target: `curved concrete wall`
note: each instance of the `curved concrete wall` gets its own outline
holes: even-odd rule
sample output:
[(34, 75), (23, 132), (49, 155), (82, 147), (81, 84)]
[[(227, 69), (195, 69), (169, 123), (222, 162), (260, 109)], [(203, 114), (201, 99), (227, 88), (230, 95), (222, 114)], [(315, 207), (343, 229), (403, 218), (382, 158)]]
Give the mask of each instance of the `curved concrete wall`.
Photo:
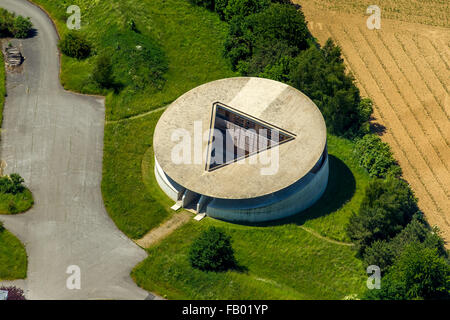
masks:
[[(280, 219), (301, 212), (314, 204), (323, 194), (327, 186), (329, 173), (329, 167), (327, 149), (324, 152), (325, 159), (321, 158), (318, 163), (322, 162), (319, 168), (315, 167), (305, 176), (290, 186), (277, 192), (265, 196), (248, 199), (222, 199), (216, 198), (211, 200), (206, 206), (206, 215), (219, 219), (236, 222), (260, 222)], [(180, 200), (183, 193), (186, 189), (178, 184), (165, 174), (155, 158), (155, 174), (157, 182), (162, 189), (169, 197), (175, 201)]]
[(315, 203), (323, 194), (327, 186), (329, 173), (328, 154), (325, 159), (318, 173), (309, 173), (304, 177), (289, 187), (267, 196), (257, 198), (240, 200), (220, 199), (213, 199), (207, 206), (206, 211), (207, 215), (218, 219), (237, 222), (259, 222), (280, 219), (300, 212), (306, 209)]
[(179, 200), (180, 196), (180, 192), (184, 192), (184, 188), (168, 177), (160, 166), (156, 158), (155, 159), (155, 166), (154, 170), (156, 179), (160, 187), (172, 200), (177, 201)]

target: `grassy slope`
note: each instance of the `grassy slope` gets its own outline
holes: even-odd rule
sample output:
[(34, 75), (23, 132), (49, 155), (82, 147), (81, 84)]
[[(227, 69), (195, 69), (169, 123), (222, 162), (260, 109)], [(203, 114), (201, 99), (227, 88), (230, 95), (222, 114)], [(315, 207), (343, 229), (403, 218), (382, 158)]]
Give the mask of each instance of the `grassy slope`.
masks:
[[(18, 279), (26, 277), (27, 267), (27, 257), (25, 249), (22, 243), (16, 237), (6, 230), (0, 231), (0, 280)], [(26, 211), (32, 204), (32, 197), (30, 192), (27, 190), (22, 194), (14, 195), (0, 194), (0, 213), (8, 213), (8, 203), (12, 198), (15, 202), (19, 211)], [(2, 52), (0, 50), (0, 126), (1, 124), (3, 111), (5, 91), (5, 72)]]
[[(199, 224), (190, 223), (179, 230), (158, 246), (149, 250), (150, 258), (144, 261), (133, 274), (137, 282), (145, 288), (175, 298), (334, 298), (341, 298), (348, 294), (361, 292), (364, 281), (362, 263), (354, 257), (351, 248), (330, 243), (319, 239), (300, 229), (296, 224), (304, 224), (327, 236), (345, 241), (344, 226), (352, 209), (358, 206), (367, 177), (362, 171), (354, 167), (350, 158), (351, 142), (329, 136), (330, 153), (338, 156), (330, 159), (334, 177), (330, 177), (330, 187), (322, 204), (295, 218), (294, 223), (277, 226), (257, 227), (238, 226), (208, 219)], [(123, 119), (167, 104), (189, 89), (207, 81), (233, 76), (221, 54), (226, 25), (220, 21), (215, 14), (194, 6), (183, 0), (107, 1), (85, 1), (81, 6), (86, 33), (94, 37), (96, 30), (109, 30), (104, 26), (110, 23), (124, 24), (131, 15), (142, 33), (157, 40), (164, 50), (169, 62), (166, 85), (160, 93), (148, 95), (144, 92), (129, 93), (125, 96), (109, 94), (106, 102), (107, 120)], [(171, 203), (155, 183), (152, 168), (153, 162), (152, 141), (153, 129), (162, 111), (158, 111), (142, 118), (107, 124), (105, 128), (104, 161), (102, 189), (107, 210), (119, 228), (132, 238), (138, 238), (173, 214), (167, 209)], [(249, 269), (248, 273), (206, 274), (191, 269), (186, 264), (186, 250), (191, 240), (205, 227), (211, 224), (217, 224), (225, 227), (233, 237), (239, 261)], [(83, 92), (100, 93), (89, 87), (89, 74), (92, 67), (92, 58), (81, 62), (63, 56), (61, 78), (66, 88)], [(64, 32), (64, 12), (69, 3), (44, 0), (34, 0), (44, 6), (56, 20), (60, 32)], [(344, 200), (335, 201), (338, 192)]]
[[(200, 223), (190, 222), (161, 243), (149, 249), (149, 257), (135, 268), (132, 275), (136, 282), (145, 289), (165, 295), (171, 299), (340, 299), (352, 294), (360, 294), (364, 288), (364, 269), (361, 261), (355, 258), (353, 248), (327, 242), (312, 235), (301, 229), (298, 225), (304, 225), (327, 237), (346, 241), (345, 227), (351, 213), (359, 207), (369, 177), (356, 163), (352, 156), (353, 144), (345, 139), (329, 136), (330, 170), (329, 184), (321, 201), (306, 211), (293, 217), (269, 225), (253, 226), (241, 226), (207, 218)], [(187, 259), (187, 255), (190, 243), (201, 231), (211, 225), (221, 226), (232, 236), (239, 263), (248, 268), (248, 273), (231, 272), (223, 273), (206, 273), (191, 268)], [(148, 170), (147, 178), (150, 185), (153, 180), (151, 170)]]
[[(226, 31), (226, 25), (214, 14), (182, 0), (110, 1), (70, 1), (70, 4), (80, 4), (82, 15), (82, 30), (100, 47), (110, 45), (104, 42), (98, 30), (108, 30), (105, 25), (125, 28), (126, 23), (132, 16), (142, 34), (157, 41), (165, 52), (169, 63), (169, 69), (165, 77), (168, 81), (160, 92), (153, 94), (143, 91), (131, 92), (125, 89), (122, 94), (115, 95), (109, 92), (106, 102), (106, 120), (118, 120), (166, 105), (188, 90), (203, 83), (221, 78), (233, 76), (222, 54), (222, 44)], [(102, 191), (107, 210), (119, 228), (131, 238), (138, 238), (170, 216), (169, 210), (160, 204), (161, 191), (149, 192), (142, 179), (141, 166), (144, 154), (152, 143), (153, 128), (160, 113), (154, 115), (117, 124), (110, 123), (105, 127), (104, 160)], [(82, 62), (63, 56), (61, 79), (66, 89), (92, 93), (101, 93), (88, 85), (94, 57)], [(65, 9), (69, 5), (67, 1), (57, 2), (46, 0), (35, 0), (36, 3), (43, 5), (55, 20), (60, 33), (65, 32)]]
[(9, 231), (5, 230), (0, 232), (0, 280), (4, 280), (21, 279), (25, 278), (27, 273), (27, 258), (26, 251), (23, 244), (13, 235)]

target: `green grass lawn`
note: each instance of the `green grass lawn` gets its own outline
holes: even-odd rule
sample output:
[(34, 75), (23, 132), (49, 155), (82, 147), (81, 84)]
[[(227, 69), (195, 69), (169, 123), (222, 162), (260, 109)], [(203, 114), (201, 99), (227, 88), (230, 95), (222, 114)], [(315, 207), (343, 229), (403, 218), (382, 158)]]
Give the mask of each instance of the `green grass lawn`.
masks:
[[(330, 159), (330, 175), (327, 189), (320, 201), (307, 210), (295, 216), (271, 223), (247, 226), (228, 223), (207, 218), (199, 222), (191, 222), (176, 231), (161, 243), (149, 249), (149, 257), (133, 270), (132, 276), (138, 284), (145, 289), (165, 296), (170, 299), (339, 299), (363, 292), (366, 277), (362, 263), (356, 256), (352, 247), (331, 243), (308, 233), (299, 227), (303, 225), (328, 238), (344, 241), (348, 241), (345, 231), (345, 227), (352, 212), (359, 207), (365, 188), (370, 178), (366, 172), (358, 166), (352, 156), (353, 144), (347, 140), (329, 135), (328, 140)], [(188, 261), (188, 251), (190, 243), (202, 230), (212, 225), (223, 227), (231, 235), (239, 263), (249, 270), (244, 273), (230, 271), (225, 273), (203, 272), (192, 268)], [(151, 184), (153, 172), (149, 169), (146, 180)], [(155, 190), (157, 185), (153, 183)]]
[[(157, 246), (149, 249), (149, 257), (135, 268), (132, 275), (136, 282), (144, 288), (170, 298), (220, 299), (341, 299), (348, 295), (361, 293), (364, 288), (365, 276), (361, 261), (355, 258), (351, 247), (330, 243), (307, 232), (298, 226), (303, 225), (331, 239), (346, 241), (345, 226), (352, 211), (357, 209), (369, 176), (357, 166), (351, 155), (353, 144), (345, 139), (329, 136), (330, 172), (329, 186), (320, 202), (302, 214), (271, 224), (252, 226), (235, 225), (207, 218), (200, 222), (190, 222), (176, 231)], [(33, 0), (45, 7), (55, 20), (60, 33), (65, 33), (65, 10), (71, 4), (78, 4), (82, 10), (82, 30), (96, 45), (96, 51), (100, 52), (111, 45), (108, 34), (112, 30), (121, 30), (126, 33), (126, 23), (132, 18), (143, 36), (163, 51), (168, 63), (165, 86), (159, 92), (153, 89), (135, 90), (126, 87), (119, 93), (101, 91), (90, 80), (94, 56), (82, 62), (63, 56), (61, 80), (65, 88), (81, 92), (106, 94), (106, 121), (126, 120), (106, 123), (105, 129), (102, 190), (106, 209), (120, 230), (133, 239), (139, 238), (174, 214), (169, 208), (172, 203), (156, 184), (153, 172), (153, 131), (162, 111), (158, 111), (139, 118), (125, 119), (166, 105), (193, 87), (212, 80), (234, 76), (222, 54), (223, 42), (228, 26), (213, 13), (191, 4), (186, 0), (132, 0), (114, 1), (76, 0), (67, 1)], [(189, 244), (203, 229), (211, 225), (220, 225), (232, 236), (239, 262), (247, 268), (248, 272), (207, 273), (192, 269), (188, 264), (187, 253)]]
[[(26, 188), (23, 192), (16, 194), (0, 193), (0, 214), (8, 214), (19, 213), (24, 212), (30, 209), (34, 205), (34, 200), (31, 192)], [(16, 212), (10, 212), (10, 204), (13, 203), (15, 208), (16, 208)]]
[[(15, 236), (5, 229), (0, 227), (0, 280), (4, 280), (21, 279), (26, 277), (27, 269), (27, 256), (26, 251), (22, 243)], [(19, 212), (27, 211), (33, 204), (33, 198), (31, 192), (27, 189), (22, 193), (14, 195), (10, 194), (0, 194), (0, 214), (10, 214), (9, 205), (12, 201)], [(0, 49), (0, 128), (1, 126), (5, 93), (5, 73), (3, 55)]]
[(6, 280), (21, 279), (26, 278), (27, 270), (27, 256), (26, 251), (23, 244), (15, 236), (5, 229), (6, 230), (0, 231), (0, 280)]

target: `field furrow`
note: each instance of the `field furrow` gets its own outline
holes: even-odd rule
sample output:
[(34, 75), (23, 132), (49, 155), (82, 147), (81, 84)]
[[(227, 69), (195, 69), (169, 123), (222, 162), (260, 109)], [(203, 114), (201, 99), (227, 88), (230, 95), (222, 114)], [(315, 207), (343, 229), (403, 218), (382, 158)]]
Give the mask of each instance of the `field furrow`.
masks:
[(417, 68), (422, 75), (428, 85), (440, 103), (440, 105), (446, 114), (450, 117), (450, 111), (447, 104), (448, 102), (448, 89), (448, 78), (446, 83), (442, 82), (435, 74), (425, 58), (422, 56), (422, 52), (418, 49), (414, 41), (408, 36), (395, 36), (404, 49), (408, 53), (410, 57), (414, 62)]
[(382, 89), (389, 103), (387, 107), (393, 112), (391, 116), (395, 121), (395, 127), (392, 129), (396, 131), (399, 126), (403, 129), (398, 133), (408, 138), (405, 141), (405, 146), (417, 165), (421, 168), (420, 174), (427, 186), (437, 189), (433, 196), (437, 202), (440, 209), (443, 210), (448, 198), (443, 190), (444, 186), (438, 177), (440, 172), (435, 172), (435, 166), (440, 166), (440, 162), (437, 158), (435, 153), (429, 145), (429, 142), (424, 135), (422, 129), (418, 124), (402, 96), (395, 82), (388, 73), (386, 63), (390, 62), (388, 58), (382, 59), (377, 55), (376, 49), (361, 32), (359, 27), (350, 27), (350, 31), (344, 31), (358, 46), (361, 53), (371, 62), (368, 62), (376, 80)]
[(443, 108), (439, 104), (438, 100), (411, 59), (408, 54), (397, 40), (395, 33), (385, 33), (380, 39), (388, 49), (407, 80), (409, 85), (413, 89), (418, 100), (423, 105), (424, 110), (434, 123), (444, 139), (447, 146), (442, 152), (445, 152), (443, 159), (450, 159), (449, 149), (450, 131), (450, 124), (449, 119)]
[[(415, 138), (420, 138), (422, 143), (421, 147), (422, 153), (427, 151), (427, 156), (430, 167), (448, 195), (448, 187), (450, 184), (450, 179), (448, 176), (448, 163), (444, 160), (450, 158), (448, 144), (444, 138), (443, 133), (433, 120), (428, 111), (424, 107), (409, 80), (400, 68), (392, 53), (382, 40), (385, 35), (378, 32), (363, 33), (359, 27), (362, 36), (368, 41), (369, 45), (388, 76), (404, 104), (393, 106), (395, 108), (403, 108), (404, 113), (407, 121), (404, 123), (409, 124), (409, 130)], [(432, 146), (432, 150), (428, 150), (428, 146)]]
[[(361, 33), (354, 30), (349, 32), (344, 29), (352, 27), (339, 25), (326, 26), (333, 38), (341, 45), (346, 60), (351, 67), (360, 85), (375, 102), (375, 117), (387, 128), (387, 132), (383, 135), (383, 140), (388, 142), (393, 148), (394, 153), (402, 168), (406, 179), (410, 182), (418, 197), (420, 206), (427, 216), (432, 225), (439, 225), (447, 236), (450, 224), (447, 217), (448, 207), (448, 197), (445, 191), (448, 184), (444, 186), (445, 181), (448, 181), (448, 172), (442, 162), (447, 162), (445, 151), (438, 160), (436, 152), (434, 160), (440, 162), (441, 171), (437, 170), (438, 175), (443, 175), (441, 181), (436, 180), (436, 176), (425, 159), (423, 153), (428, 154), (430, 149), (435, 152), (425, 138), (423, 130), (403, 99), (405, 94), (401, 95), (394, 82), (399, 79), (392, 80), (386, 69), (379, 60), (374, 50)], [(390, 59), (390, 67), (400, 70), (396, 65), (394, 55), (389, 58), (388, 49), (384, 46), (383, 58)], [(417, 145), (416, 136), (417, 132), (421, 135), (422, 153)], [(411, 124), (404, 125), (413, 119), (415, 123), (411, 132)], [(400, 111), (394, 109), (394, 103), (396, 108), (403, 107)], [(441, 144), (444, 138), (440, 137)], [(383, 51), (383, 47), (377, 51)], [(415, 102), (416, 108), (420, 108)], [(448, 149), (445, 143), (444, 148)], [(437, 129), (435, 125), (435, 133)]]

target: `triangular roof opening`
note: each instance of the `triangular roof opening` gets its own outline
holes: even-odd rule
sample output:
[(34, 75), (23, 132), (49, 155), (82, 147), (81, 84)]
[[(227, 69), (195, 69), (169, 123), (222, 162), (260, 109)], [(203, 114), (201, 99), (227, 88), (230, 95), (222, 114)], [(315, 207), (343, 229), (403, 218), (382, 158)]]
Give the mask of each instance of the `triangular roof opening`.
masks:
[(264, 121), (219, 102), (215, 102), (212, 109), (206, 166), (205, 171), (212, 171), (242, 159), (256, 154), (292, 140), (295, 138), (295, 134), (289, 132)]

